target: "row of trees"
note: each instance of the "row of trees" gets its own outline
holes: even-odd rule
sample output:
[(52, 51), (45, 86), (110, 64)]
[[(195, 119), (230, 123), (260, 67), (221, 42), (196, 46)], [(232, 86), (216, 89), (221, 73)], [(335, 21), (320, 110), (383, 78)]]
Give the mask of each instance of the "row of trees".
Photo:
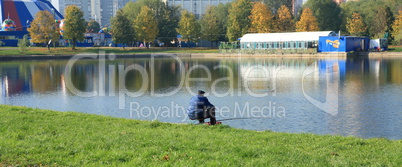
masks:
[[(50, 41), (54, 42), (58, 40), (60, 36), (60, 30), (56, 24), (54, 16), (48, 11), (40, 11), (36, 14), (35, 18), (30, 25), (28, 29), (29, 34), (33, 43), (47, 43)], [(63, 39), (71, 39), (72, 48), (74, 51), (77, 41), (82, 41), (84, 38), (84, 34), (86, 30), (85, 21), (83, 17), (83, 12), (76, 6), (68, 6), (65, 10), (64, 28)]]
[[(194, 41), (201, 38), (210, 41), (235, 41), (246, 33), (259, 33), (305, 31), (336, 31), (341, 30), (342, 35), (369, 36), (373, 38), (386, 37), (396, 43), (401, 42), (402, 24), (402, 0), (363, 0), (344, 3), (340, 6), (331, 0), (320, 0), (308, 1), (296, 16), (292, 15), (290, 5), (292, 0), (260, 0), (255, 2), (251, 0), (236, 0), (230, 3), (213, 6), (208, 7), (204, 15), (199, 19), (192, 13), (174, 6), (168, 6), (160, 0), (139, 0), (135, 2), (130, 2), (117, 12), (116, 16), (111, 19), (111, 28), (114, 43), (124, 43), (128, 44), (134, 41), (153, 42), (156, 38), (167, 44), (174, 39), (180, 34), (182, 38), (190, 41)], [(66, 8), (66, 24), (64, 37), (68, 39), (79, 40), (83, 38), (82, 32), (85, 32), (84, 20), (82, 18), (81, 11), (76, 7)], [(42, 17), (50, 20), (53, 16), (48, 13), (44, 16), (37, 16), (35, 20)], [(50, 34), (54, 34), (54, 30), (46, 30)], [(31, 22), (31, 29), (35, 29), (33, 24), (36, 22)], [(86, 24), (97, 25), (92, 21)], [(45, 39), (54, 38), (46, 35)], [(80, 31), (76, 31), (79, 27)], [(31, 36), (35, 36), (35, 32)]]
[[(292, 0), (237, 0), (231, 3), (223, 4), (216, 6), (210, 6), (202, 17), (197, 20), (194, 14), (185, 11), (179, 12), (179, 8), (167, 6), (159, 0), (139, 0), (136, 2), (130, 2), (122, 9), (121, 16), (126, 17), (132, 26), (130, 31), (134, 32), (133, 37), (140, 41), (151, 41), (156, 38), (160, 39), (165, 42), (172, 40), (178, 34), (182, 35), (182, 38), (193, 41), (201, 38), (210, 41), (235, 41), (246, 33), (260, 33), (281, 32), (304, 31), (341, 31), (342, 35), (369, 36), (373, 38), (379, 38), (386, 37), (391, 41), (400, 42), (400, 15), (399, 13), (396, 18), (393, 13), (397, 13), (402, 9), (402, 0), (364, 0), (349, 2), (338, 5), (332, 0), (321, 0), (307, 1), (296, 16), (292, 15), (291, 8)], [(139, 27), (148, 27), (144, 21), (140, 22), (137, 18), (143, 10), (140, 10), (144, 7), (150, 8), (149, 16), (142, 19), (149, 20), (153, 20), (157, 23), (157, 28), (153, 29), (155, 35), (154, 38), (145, 39), (141, 37)], [(112, 21), (112, 31), (117, 30), (123, 30), (113, 25), (118, 23)]]

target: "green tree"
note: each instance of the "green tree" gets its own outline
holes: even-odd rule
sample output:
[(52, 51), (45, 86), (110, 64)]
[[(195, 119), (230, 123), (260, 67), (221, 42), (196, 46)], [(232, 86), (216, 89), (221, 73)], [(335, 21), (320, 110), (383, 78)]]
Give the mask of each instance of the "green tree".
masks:
[(278, 32), (290, 32), (294, 31), (295, 27), (295, 23), (293, 19), (293, 17), (288, 7), (284, 5), (282, 5), (278, 10), (276, 15), (275, 16), (275, 22), (276, 20), (275, 26), (276, 28), (274, 29)]
[[(368, 0), (362, 1), (353, 1), (346, 3), (341, 4), (342, 10), (342, 16), (343, 16), (342, 20), (343, 22), (342, 31), (346, 31), (347, 18), (351, 17), (354, 12), (359, 13), (362, 15), (363, 20), (367, 27), (368, 31), (368, 35), (373, 38), (381, 38), (392, 30), (391, 23), (392, 25), (393, 15), (396, 14), (402, 7), (402, 0)], [(392, 35), (388, 35), (390, 43), (392, 39)], [(384, 31), (388, 30), (388, 32)]]
[(141, 6), (139, 6), (137, 2), (129, 1), (129, 2), (125, 4), (125, 5), (122, 9), (122, 10), (127, 17), (131, 20), (131, 19), (134, 20), (137, 16), (138, 15), (141, 8)]
[[(29, 46), (29, 41), (27, 35), (24, 35), (22, 39), (18, 39), (18, 44), (17, 44), (19, 48), (20, 53), (24, 53), (27, 49), (28, 44)], [(0, 45), (1, 47), (1, 43)]]
[(129, 2), (122, 8), (125, 14), (129, 18), (137, 18), (141, 10), (144, 6), (146, 6), (153, 10), (155, 12), (155, 16), (158, 16), (162, 11), (165, 7), (166, 5), (163, 1), (159, 0), (137, 0), (136, 2), (132, 2), (132, 1)]
[(231, 7), (231, 3), (228, 3), (224, 4), (220, 3), (216, 8), (217, 17), (219, 22), (220, 31), (218, 31), (222, 34), (219, 34), (219, 40), (222, 41), (227, 41), (226, 35), (227, 33), (227, 24), (229, 12), (229, 8)]
[(198, 23), (194, 14), (187, 11), (188, 10), (183, 10), (181, 14), (181, 18), (179, 22), (178, 28), (175, 30), (183, 37), (181, 38), (186, 39), (189, 41), (197, 41), (200, 35), (200, 28), (199, 23)]
[(56, 27), (55, 20), (52, 14), (48, 11), (40, 11), (36, 13), (35, 18), (31, 23), (29, 28), (28, 29), (29, 34), (33, 43), (48, 43), (51, 39), (53, 42), (58, 39), (60, 35), (59, 34)]
[[(176, 29), (178, 25), (178, 23), (180, 19), (180, 8), (176, 6), (172, 6), (168, 5), (160, 0), (139, 0), (135, 2), (129, 2), (122, 8), (124, 12), (129, 19), (129, 20), (133, 20), (136, 19), (140, 12), (142, 8), (142, 7), (146, 6), (153, 10), (156, 20), (157, 20), (159, 32), (157, 36), (159, 37), (161, 41), (167, 43), (175, 38), (177, 34)], [(132, 23), (134, 27), (135, 22), (132, 22)]]
[(366, 27), (360, 14), (358, 13), (354, 13), (351, 18), (349, 18), (347, 19), (347, 23), (346, 28), (350, 35), (355, 36), (364, 36), (366, 33), (367, 27)]
[[(277, 13), (280, 8), (284, 5), (289, 9), (293, 7), (292, 4), (293, 0), (262, 0), (260, 1), (264, 3), (263, 4), (267, 5), (272, 12), (273, 14)], [(256, 1), (258, 1), (256, 0), (254, 0)], [(258, 0), (259, 1), (261, 0)]]
[(139, 14), (135, 20), (133, 21), (135, 22), (134, 27), (136, 34), (136, 39), (140, 41), (144, 41), (144, 45), (148, 42), (153, 42), (158, 34), (159, 31), (158, 26), (157, 20), (155, 18), (155, 12), (147, 6), (143, 6)]
[(94, 33), (98, 33), (100, 29), (101, 28), (99, 23), (98, 22), (94, 20), (89, 20), (91, 21), (87, 22), (86, 32)]
[(393, 41), (392, 40), (392, 37), (389, 35), (392, 31), (392, 26), (394, 19), (392, 12), (391, 12), (389, 7), (382, 7), (384, 6), (380, 7), (375, 12), (375, 19), (372, 20), (370, 29), (369, 29), (371, 37), (376, 38), (388, 38), (389, 42)]
[(313, 13), (309, 8), (305, 8), (302, 13), (300, 19), (296, 24), (296, 30), (297, 32), (314, 31), (319, 31), (319, 29), (318, 25), (317, 20), (313, 14)]
[(131, 25), (130, 21), (121, 9), (117, 11), (116, 16), (112, 18), (111, 22), (111, 26), (113, 34), (112, 39), (115, 43), (119, 44), (123, 44), (123, 50), (125, 47), (124, 43), (125, 44), (127, 44), (133, 41), (134, 37), (134, 29)]
[(249, 17), (251, 13), (252, 5), (251, 1), (249, 0), (238, 0), (231, 3), (233, 4), (229, 10), (229, 16), (227, 24), (228, 24), (227, 29), (227, 35), (228, 39), (230, 42), (237, 41), (238, 38), (241, 37), (248, 32), (250, 21)]
[(339, 30), (342, 22), (341, 21), (341, 8), (332, 0), (310, 0), (306, 2), (305, 7), (306, 7), (310, 8), (313, 12), (314, 15), (317, 19), (318, 24), (320, 30), (337, 31)]
[(269, 10), (267, 6), (260, 2), (254, 2), (251, 12), (251, 15), (249, 16), (251, 24), (249, 30), (250, 32), (263, 33), (268, 33), (273, 31), (273, 17), (270, 10)]
[(83, 19), (83, 12), (78, 7), (74, 5), (71, 5), (66, 7), (65, 12), (65, 19), (64, 24), (65, 22), (64, 31), (64, 35), (63, 35), (65, 39), (70, 39), (72, 42), (72, 49), (75, 50), (76, 42), (84, 39), (84, 34), (86, 29), (84, 17)]
[(401, 9), (398, 13), (398, 14), (395, 18), (395, 20), (392, 27), (393, 29), (393, 30), (392, 34), (394, 38), (394, 42), (396, 45), (401, 44), (402, 44), (402, 11)]
[(179, 8), (180, 7), (174, 6), (165, 5), (156, 17), (158, 21), (158, 26), (159, 32), (158, 37), (160, 41), (166, 43), (164, 44), (169, 44), (170, 42), (171, 41), (175, 39), (177, 35), (176, 29), (178, 25), (180, 19), (180, 15)]
[(209, 6), (206, 10), (205, 14), (201, 19), (200, 21), (202, 38), (209, 41), (217, 41), (219, 38), (219, 34), (223, 33), (221, 31), (219, 22), (218, 17), (216, 11), (217, 6)]

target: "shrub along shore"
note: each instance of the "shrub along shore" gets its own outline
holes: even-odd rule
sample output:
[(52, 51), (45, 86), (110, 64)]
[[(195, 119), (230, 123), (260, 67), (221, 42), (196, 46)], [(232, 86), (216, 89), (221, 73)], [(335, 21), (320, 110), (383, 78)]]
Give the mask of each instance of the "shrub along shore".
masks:
[(12, 47), (2, 48), (0, 46), (0, 56), (13, 56), (18, 55), (16, 56), (33, 55), (73, 55), (85, 53), (96, 54), (103, 53), (108, 54), (113, 53), (117, 55), (126, 55), (141, 54), (164, 53), (219, 53), (219, 49), (199, 48), (187, 48), (165, 47), (153, 47), (149, 48), (127, 47), (124, 49), (116, 47), (96, 47), (80, 48), (76, 48), (76, 50), (73, 50), (69, 47), (62, 47), (50, 48), (50, 50), (44, 47), (33, 47), (28, 49), (24, 52), (20, 52), (19, 48)]
[(402, 140), (390, 140), (381, 138), (367, 139), (325, 135), (280, 133), (267, 131), (261, 132), (237, 129), (224, 125), (209, 126), (205, 125), (181, 124), (162, 123), (157, 121), (143, 121), (109, 117), (75, 112), (62, 112), (4, 105), (0, 105), (0, 166), (100, 166), (104, 165), (123, 166), (402, 166)]
[[(98, 47), (78, 48), (75, 50), (73, 50), (69, 47), (59, 47), (48, 49), (44, 47), (34, 47), (30, 48), (23, 52), (20, 52), (20, 49), (15, 47), (0, 47), (0, 57), (9, 56), (28, 56), (37, 55), (35, 56), (42, 55), (73, 55), (86, 53), (89, 54), (110, 54), (112, 53), (118, 55), (125, 55), (148, 54), (166, 53), (179, 54), (189, 54), (193, 53), (204, 54), (221, 54), (219, 49), (203, 48), (187, 48), (165, 47), (139, 48), (137, 47), (127, 47), (124, 49), (117, 47)], [(376, 53), (400, 54), (402, 51), (402, 46), (391, 46), (389, 51), (383, 52), (373, 52)], [(225, 50), (222, 55), (227, 54)], [(237, 52), (232, 54), (238, 54)], [(259, 53), (253, 53), (254, 55)]]

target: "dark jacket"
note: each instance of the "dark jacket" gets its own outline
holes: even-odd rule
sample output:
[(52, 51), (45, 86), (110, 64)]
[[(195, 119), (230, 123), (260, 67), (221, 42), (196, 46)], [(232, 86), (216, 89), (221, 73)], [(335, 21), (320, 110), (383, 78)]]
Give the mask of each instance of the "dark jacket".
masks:
[(206, 107), (213, 107), (214, 105), (210, 103), (208, 99), (206, 97), (198, 95), (196, 95), (191, 98), (188, 109), (187, 108), (187, 112), (188, 114), (190, 119), (199, 119), (196, 116), (198, 112), (203, 112), (205, 106)]

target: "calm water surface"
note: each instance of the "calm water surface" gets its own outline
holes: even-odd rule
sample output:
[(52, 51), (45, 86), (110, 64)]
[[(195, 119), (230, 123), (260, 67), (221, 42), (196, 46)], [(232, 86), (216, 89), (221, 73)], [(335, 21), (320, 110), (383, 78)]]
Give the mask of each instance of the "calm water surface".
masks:
[(218, 108), (217, 119), (233, 127), (254, 130), (268, 130), (280, 132), (325, 134), (351, 136), (366, 138), (381, 137), (398, 140), (402, 138), (402, 58), (372, 59), (289, 59), (268, 58), (210, 59), (195, 59), (152, 58), (148, 59), (121, 59), (111, 60), (95, 59), (72, 61), (65, 60), (33, 61), (14, 61), (0, 62), (0, 104), (24, 106), (62, 111), (73, 111), (133, 119), (148, 120), (157, 120), (176, 123), (195, 123), (187, 118), (186, 111), (190, 97), (199, 89), (205, 90), (210, 101)]

